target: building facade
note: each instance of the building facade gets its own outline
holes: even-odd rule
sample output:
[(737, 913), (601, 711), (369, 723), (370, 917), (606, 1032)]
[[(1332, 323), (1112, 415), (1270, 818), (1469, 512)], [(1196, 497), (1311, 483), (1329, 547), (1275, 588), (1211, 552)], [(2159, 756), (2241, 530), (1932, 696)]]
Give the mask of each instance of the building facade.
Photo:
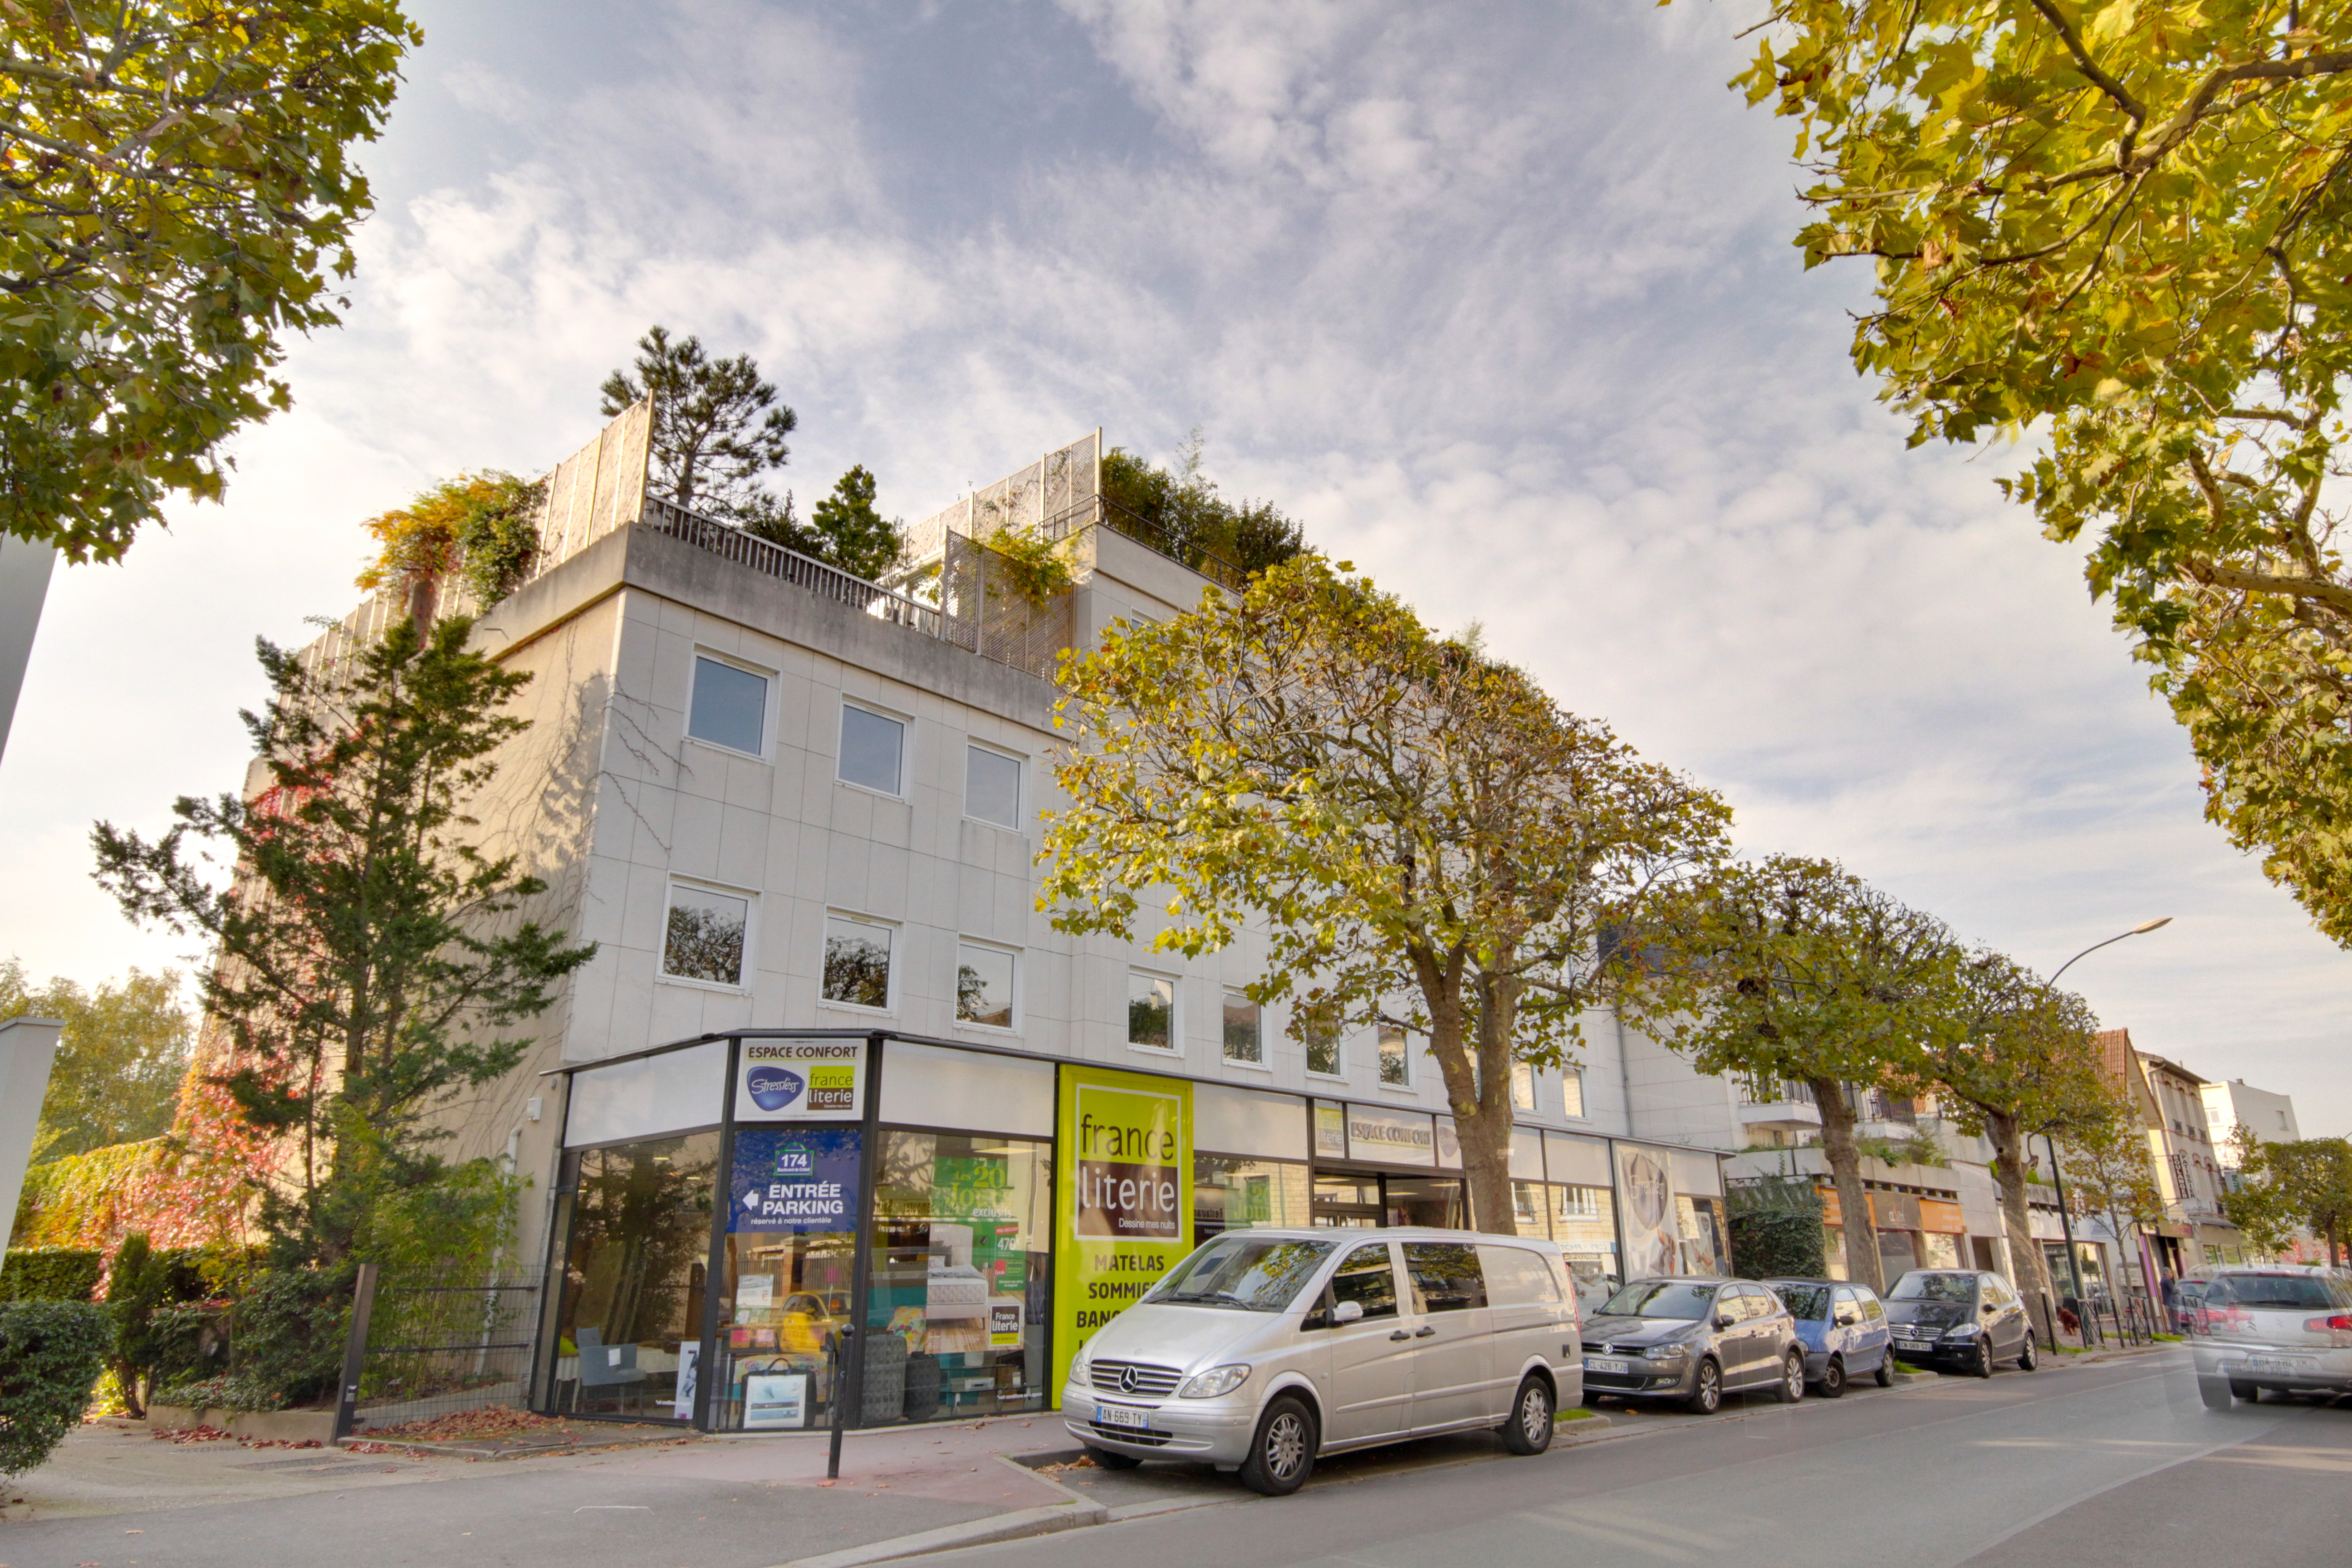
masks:
[(2217, 1163), (2226, 1175), (2238, 1170), (2241, 1162), (2234, 1140), (2237, 1127), (2248, 1128), (2256, 1141), (2264, 1144), (2301, 1142), (2300, 1129), (2291, 1097), (2251, 1087), (2241, 1079), (2223, 1081), (2206, 1080), (2199, 1089), (2205, 1113), (2207, 1137)]
[[(1425, 1042), (1392, 1028), (1306, 1039), (1244, 993), (1265, 962), (1259, 940), (1197, 959), (1058, 931), (1035, 907), (1039, 813), (1055, 805), (1053, 658), (1118, 619), (1177, 615), (1229, 574), (1105, 523), (1097, 432), (915, 528), (915, 561), (885, 589), (646, 497), (646, 410), (624, 416), (551, 479), (535, 576), (479, 615), (476, 644), (534, 678), (516, 700), (532, 728), (509, 744), (478, 819), (549, 884), (532, 917), (599, 945), (543, 1019), (529, 1062), (451, 1112), (452, 1154), (501, 1159), (531, 1182), (520, 1247), (551, 1265), (535, 1394), (544, 1405), (668, 1417), (720, 1429), (824, 1424), (845, 1331), (864, 1329), (867, 1422), (1045, 1409), (1085, 1333), (1181, 1251), (1224, 1227), (1462, 1223), (1465, 1211), (1458, 1142)], [(1589, 1299), (1630, 1273), (1727, 1269), (1720, 1152), (1741, 1145), (1730, 1090), (1602, 1015), (1586, 1019), (1580, 1068), (1517, 1073), (1517, 1227), (1560, 1241)], [(984, 534), (1012, 525), (1061, 541), (1077, 582), (1035, 601), (992, 576)], [(372, 601), (307, 656), (334, 659), (406, 606)]]

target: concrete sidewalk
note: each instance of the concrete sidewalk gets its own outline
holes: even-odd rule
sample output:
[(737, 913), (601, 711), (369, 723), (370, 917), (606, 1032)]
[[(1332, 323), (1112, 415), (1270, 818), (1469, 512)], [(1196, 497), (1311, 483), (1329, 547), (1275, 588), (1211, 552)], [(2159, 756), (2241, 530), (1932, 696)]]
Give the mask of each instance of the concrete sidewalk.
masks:
[(0, 1564), (51, 1563), (261, 1568), (316, 1563), (329, 1549), (341, 1564), (440, 1563), (458, 1553), (488, 1563), (690, 1563), (698, 1568), (764, 1568), (949, 1529), (982, 1536), (992, 1521), (1021, 1534), (1102, 1515), (1082, 1493), (1003, 1457), (1069, 1447), (1058, 1417), (1044, 1415), (848, 1434), (839, 1482), (827, 1482), (825, 1433), (696, 1438), (488, 1463), (450, 1455), (373, 1454), (155, 1440), (141, 1424), (102, 1420), (74, 1432), (49, 1462), (0, 1494)]

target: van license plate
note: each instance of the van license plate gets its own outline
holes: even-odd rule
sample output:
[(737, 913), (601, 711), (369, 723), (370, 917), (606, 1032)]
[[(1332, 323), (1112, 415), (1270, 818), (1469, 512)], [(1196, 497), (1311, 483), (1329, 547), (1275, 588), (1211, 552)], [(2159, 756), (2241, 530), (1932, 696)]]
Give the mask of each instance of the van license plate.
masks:
[(1140, 1429), (1146, 1429), (1148, 1423), (1148, 1412), (1139, 1409), (1104, 1405), (1097, 1405), (1096, 1419), (1098, 1425)]
[(1622, 1374), (1630, 1372), (1630, 1363), (1622, 1358), (1591, 1356), (1586, 1358), (1585, 1366), (1587, 1371)]

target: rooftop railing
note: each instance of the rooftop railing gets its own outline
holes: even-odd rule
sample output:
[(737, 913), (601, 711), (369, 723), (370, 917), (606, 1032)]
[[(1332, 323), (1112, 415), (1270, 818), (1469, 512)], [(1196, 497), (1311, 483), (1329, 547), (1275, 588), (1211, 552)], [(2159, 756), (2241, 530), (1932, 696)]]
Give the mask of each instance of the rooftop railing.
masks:
[(691, 512), (650, 493), (644, 498), (644, 521), (650, 529), (887, 623), (907, 626), (933, 638), (944, 637), (940, 609), (721, 522)]

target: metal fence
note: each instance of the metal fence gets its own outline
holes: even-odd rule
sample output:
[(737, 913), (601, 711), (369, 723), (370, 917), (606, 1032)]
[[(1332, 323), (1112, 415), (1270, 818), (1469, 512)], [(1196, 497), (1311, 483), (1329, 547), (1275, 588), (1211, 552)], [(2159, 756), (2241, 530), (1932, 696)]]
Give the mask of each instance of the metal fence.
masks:
[(380, 1275), (372, 1265), (363, 1269), (354, 1300), (337, 1435), (367, 1435), (465, 1412), (494, 1407), (527, 1409), (530, 1402), (530, 1351), (543, 1282), (541, 1270)]

